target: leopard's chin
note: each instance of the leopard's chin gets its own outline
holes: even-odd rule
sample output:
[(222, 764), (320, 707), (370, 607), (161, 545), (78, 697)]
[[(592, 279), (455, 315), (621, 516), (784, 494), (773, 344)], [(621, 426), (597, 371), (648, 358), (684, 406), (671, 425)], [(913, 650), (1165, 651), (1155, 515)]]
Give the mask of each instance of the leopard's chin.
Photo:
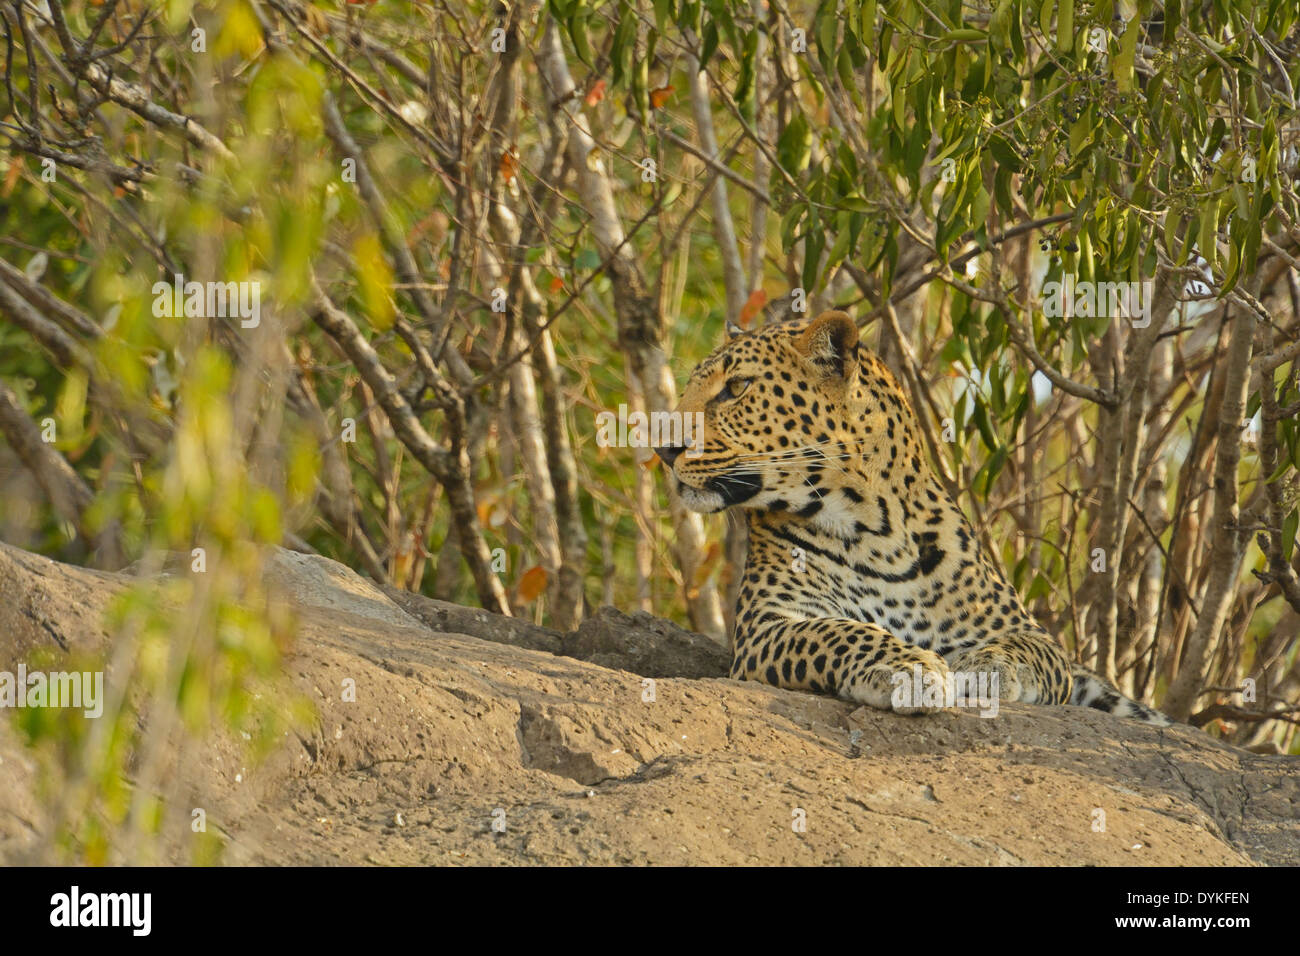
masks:
[(675, 479), (679, 497), (683, 505), (693, 511), (701, 513), (715, 513), (724, 509), (728, 503), (720, 493), (708, 489), (698, 488), (686, 484), (679, 479)]

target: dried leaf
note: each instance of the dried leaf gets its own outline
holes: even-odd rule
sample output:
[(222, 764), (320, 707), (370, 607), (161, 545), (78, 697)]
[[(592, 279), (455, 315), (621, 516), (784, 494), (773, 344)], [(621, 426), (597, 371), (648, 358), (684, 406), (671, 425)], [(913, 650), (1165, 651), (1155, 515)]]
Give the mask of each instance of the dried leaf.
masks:
[(503, 181), (508, 184), (515, 176), (518, 168), (518, 162), (512, 151), (508, 150), (502, 153), (499, 164), (500, 173)]
[(748, 328), (756, 316), (766, 303), (768, 298), (766, 292), (762, 289), (757, 289), (752, 292), (740, 312), (738, 318), (738, 324), (743, 328)]
[(401, 585), (408, 579), (414, 559), (414, 550), (409, 540), (405, 540), (399, 547), (393, 558), (391, 579)]
[(479, 522), (484, 528), (499, 528), (507, 522), (509, 516), (500, 494), (494, 490), (477, 495), (476, 511)]
[(584, 100), (585, 105), (589, 107), (593, 107), (605, 97), (606, 83), (605, 79), (598, 79), (590, 88)]
[(445, 237), (449, 226), (448, 216), (440, 210), (434, 210), (431, 214), (425, 217), (414, 225), (407, 234), (407, 241), (409, 245), (417, 245), (427, 234), (432, 243), (437, 244), (441, 243)]
[(37, 282), (42, 278), (49, 264), (49, 258), (47, 252), (41, 251), (35, 254), (29, 261), (24, 270), (25, 274), (30, 281)]
[(711, 542), (703, 559), (696, 569), (692, 582), (695, 589), (702, 587), (707, 580), (718, 563), (722, 553), (721, 545), (717, 541)]
[(523, 573), (518, 584), (518, 594), (520, 599), (525, 602), (530, 602), (536, 599), (546, 588), (548, 578), (546, 570), (540, 566), (534, 566)]
[(9, 168), (6, 174), (3, 188), (0, 192), (0, 196), (7, 197), (11, 194), (22, 172), (22, 160), (18, 158), (11, 158)]
[(429, 117), (429, 110), (421, 103), (415, 100), (408, 100), (399, 107), (398, 111), (400, 116), (409, 123), (413, 125), (418, 125), (423, 123)]

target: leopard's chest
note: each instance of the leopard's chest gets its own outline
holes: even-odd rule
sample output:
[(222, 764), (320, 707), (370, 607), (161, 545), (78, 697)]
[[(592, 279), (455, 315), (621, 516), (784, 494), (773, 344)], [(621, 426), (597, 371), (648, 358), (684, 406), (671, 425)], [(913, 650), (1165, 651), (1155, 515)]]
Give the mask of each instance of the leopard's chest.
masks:
[(908, 643), (942, 653), (973, 644), (1003, 629), (1022, 626), (1022, 612), (1011, 594), (969, 551), (952, 544), (952, 539), (923, 524), (897, 526), (889, 542), (864, 536), (859, 541), (819, 532), (815, 526), (789, 523), (772, 527), (760, 527), (751, 539), (750, 563), (745, 578), (754, 585), (748, 596), (754, 607), (773, 609), (785, 616), (805, 619), (838, 618), (877, 624)]

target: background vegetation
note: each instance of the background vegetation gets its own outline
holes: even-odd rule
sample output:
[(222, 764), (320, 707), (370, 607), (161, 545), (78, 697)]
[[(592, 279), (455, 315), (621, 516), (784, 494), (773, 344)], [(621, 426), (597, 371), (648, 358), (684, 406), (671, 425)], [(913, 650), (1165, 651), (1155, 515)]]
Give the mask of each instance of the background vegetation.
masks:
[[(85, 785), (69, 798), (68, 821), (88, 820), (84, 802), (147, 833), (162, 813), (166, 768), (139, 759), (137, 706), (190, 733), (218, 722), (267, 735), (290, 715), (254, 694), (293, 632), (258, 582), (267, 544), (326, 554), (394, 586), (571, 628), (598, 602), (656, 611), (724, 640), (744, 545), (743, 526), (681, 510), (646, 451), (596, 445), (596, 414), (619, 408), (668, 410), (689, 369), (721, 340), (724, 319), (750, 325), (834, 306), (850, 310), (913, 398), (934, 466), (1040, 620), (1081, 660), (1170, 713), (1247, 746), (1298, 750), (1300, 590), (1296, 561), (1300, 322), (1296, 5), (1283, 2), (560, 0), (539, 2), (4, 0), (3, 131), (9, 143), (0, 182), (0, 539), (105, 569), (203, 547), (209, 574), (182, 579), (171, 605), (133, 594), (121, 606), (122, 658), (138, 679), (103, 732), (29, 727)], [(153, 285), (184, 280), (259, 283), (262, 312), (255, 328), (232, 316), (156, 317)], [(1044, 285), (1065, 278), (1150, 283), (1150, 322), (1045, 309)], [(63, 833), (68, 853), (110, 859), (103, 837), (75, 821)]]

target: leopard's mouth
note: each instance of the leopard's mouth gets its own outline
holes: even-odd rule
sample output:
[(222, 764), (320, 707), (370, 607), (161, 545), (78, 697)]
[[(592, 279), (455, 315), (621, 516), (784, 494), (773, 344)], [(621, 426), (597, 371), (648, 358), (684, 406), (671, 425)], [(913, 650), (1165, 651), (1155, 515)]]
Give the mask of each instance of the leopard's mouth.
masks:
[(736, 475), (723, 474), (707, 478), (702, 485), (692, 485), (674, 474), (682, 502), (690, 509), (704, 513), (712, 513), (749, 500), (762, 490), (762, 483), (758, 476), (750, 474)]

